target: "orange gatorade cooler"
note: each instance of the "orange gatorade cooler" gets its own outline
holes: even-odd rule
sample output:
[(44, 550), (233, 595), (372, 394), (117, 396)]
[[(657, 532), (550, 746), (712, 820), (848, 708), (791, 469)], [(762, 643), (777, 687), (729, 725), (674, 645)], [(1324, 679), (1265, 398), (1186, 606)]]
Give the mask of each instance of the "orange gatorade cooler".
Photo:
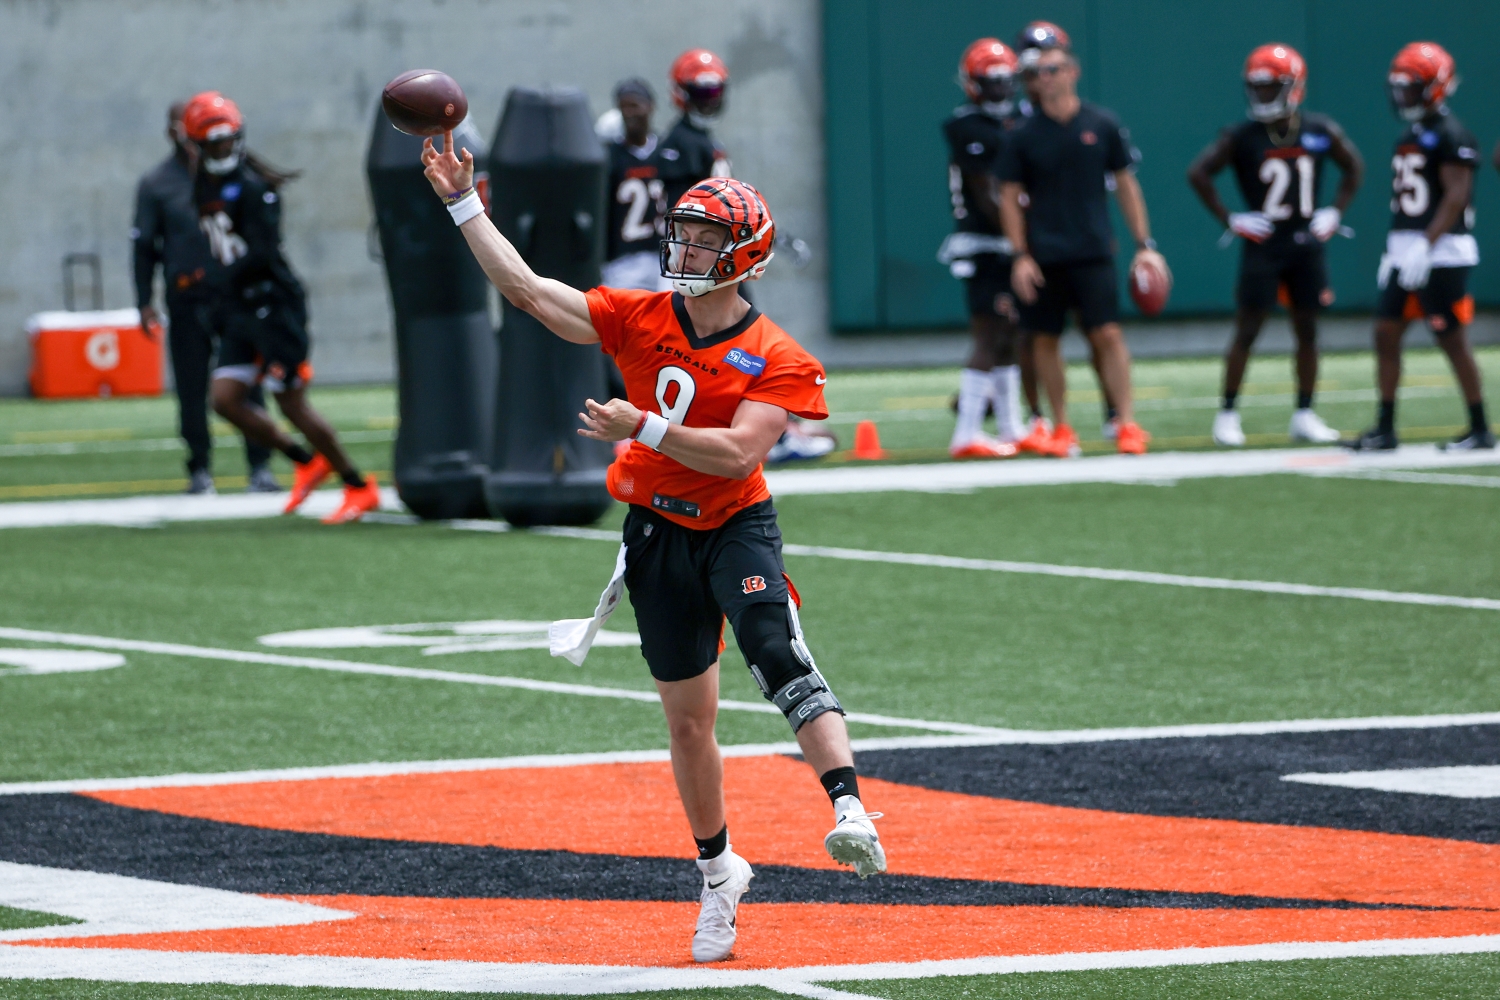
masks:
[(106, 397), (116, 395), (160, 395), (163, 387), (163, 336), (159, 325), (143, 332), (137, 309), (74, 312), (62, 311), (38, 313), (28, 319), (26, 329), (32, 344), (33, 358), (30, 379), (33, 396), (46, 398)]

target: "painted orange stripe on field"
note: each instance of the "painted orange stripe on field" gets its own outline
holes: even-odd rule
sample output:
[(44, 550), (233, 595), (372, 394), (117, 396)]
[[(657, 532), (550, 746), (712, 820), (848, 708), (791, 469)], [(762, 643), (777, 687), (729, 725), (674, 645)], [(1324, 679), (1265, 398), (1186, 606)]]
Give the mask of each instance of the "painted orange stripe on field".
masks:
[[(1349, 941), (1389, 938), (1445, 937), (1500, 932), (1500, 913), (1469, 911), (1246, 910), (1124, 909), (1081, 907), (922, 907), (819, 904), (752, 904), (749, 896), (740, 911), (736, 957), (722, 968), (762, 968), (833, 961), (902, 962), (1011, 955), (1243, 945), (1292, 941)], [(688, 950), (697, 910), (697, 903), (442, 899), (298, 895), (297, 900), (360, 913), (355, 919), (292, 927), (53, 940), (56, 946), (452, 960), (669, 966), (691, 965)], [(808, 955), (807, 941), (818, 941), (817, 955)]]
[[(1055, 806), (938, 791), (867, 778), (860, 781), (866, 804), (887, 814), (880, 825), (893, 873), (1048, 884), (1500, 909), (1500, 846), (1464, 841), (1224, 820), (1154, 816)], [(668, 764), (603, 765), (89, 793), (96, 798), (126, 806), (270, 828), (377, 838), (641, 856), (689, 857), (689, 839)], [(820, 845), (830, 817), (827, 802), (805, 763), (776, 756), (725, 760), (732, 843), (752, 863), (832, 868)]]

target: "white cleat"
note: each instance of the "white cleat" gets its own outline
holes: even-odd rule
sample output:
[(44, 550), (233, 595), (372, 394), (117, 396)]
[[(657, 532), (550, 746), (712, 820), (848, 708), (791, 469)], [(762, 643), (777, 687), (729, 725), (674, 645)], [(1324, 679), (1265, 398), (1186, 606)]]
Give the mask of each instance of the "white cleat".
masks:
[(692, 954), (695, 961), (700, 963), (720, 961), (730, 956), (737, 936), (736, 917), (738, 902), (747, 890), (754, 874), (748, 862), (727, 850), (725, 854), (711, 861), (697, 861), (698, 866), (704, 874), (704, 886), (700, 899), (700, 912), (692, 945)]
[(866, 812), (858, 800), (850, 795), (839, 799), (836, 805), (837, 825), (825, 838), (825, 848), (835, 862), (852, 867), (861, 879), (886, 871), (886, 856), (872, 821), (884, 814)]
[(1243, 447), (1247, 441), (1241, 426), (1240, 414), (1235, 410), (1220, 410), (1215, 417), (1213, 425), (1212, 435), (1216, 444), (1227, 447)]
[(1289, 429), (1289, 439), (1294, 442), (1327, 443), (1338, 442), (1341, 437), (1339, 432), (1331, 428), (1311, 409), (1296, 409), (1291, 419)]

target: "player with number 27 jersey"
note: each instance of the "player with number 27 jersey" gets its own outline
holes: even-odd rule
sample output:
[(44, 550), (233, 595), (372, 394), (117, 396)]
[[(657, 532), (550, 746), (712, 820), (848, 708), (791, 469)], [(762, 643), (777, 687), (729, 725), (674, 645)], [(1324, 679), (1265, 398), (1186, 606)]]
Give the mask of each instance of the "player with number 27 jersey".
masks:
[[(670, 422), (690, 427), (729, 427), (742, 400), (770, 403), (804, 419), (823, 420), (830, 415), (822, 394), (826, 378), (822, 365), (784, 331), (752, 307), (740, 322), (725, 330), (700, 339), (678, 292), (647, 292), (600, 287), (587, 292), (590, 315), (604, 352), (613, 356), (623, 375), (629, 401), (644, 412), (658, 412)], [(736, 513), (771, 496), (759, 467), (743, 481), (700, 473), (659, 452), (635, 443), (609, 468), (608, 485), (612, 495), (623, 502), (647, 507), (677, 523), (698, 530), (714, 529)]]

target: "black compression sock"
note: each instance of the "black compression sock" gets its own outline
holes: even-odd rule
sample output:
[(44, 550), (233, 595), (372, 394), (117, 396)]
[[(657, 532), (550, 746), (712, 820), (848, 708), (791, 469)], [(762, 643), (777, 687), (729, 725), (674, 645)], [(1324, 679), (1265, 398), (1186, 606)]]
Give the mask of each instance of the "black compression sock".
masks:
[(296, 464), (305, 464), (313, 460), (314, 455), (295, 443), (293, 443), (281, 449), (283, 453)]
[(1222, 409), (1228, 411), (1234, 410), (1236, 406), (1238, 392), (1226, 392), (1223, 396), (1223, 402)]
[(1297, 397), (1297, 409), (1311, 409), (1313, 404), (1313, 392), (1298, 392)]
[(832, 769), (820, 776), (820, 781), (832, 801), (845, 796), (853, 796), (857, 798), (859, 794), (855, 768), (850, 766)]
[(1118, 412), (1116, 408), (1112, 406), (1104, 406), (1104, 420), (1106, 423), (1118, 419)]
[(341, 478), (346, 485), (355, 488), (362, 488), (365, 484), (365, 480), (361, 473), (356, 469), (352, 467), (347, 472), (341, 473)]
[(1044, 415), (1040, 409), (1033, 408), (1031, 410), (1030, 419), (1035, 420), (1042, 419)]
[(699, 860), (710, 860), (723, 854), (728, 847), (727, 823), (716, 835), (707, 839), (694, 838), (698, 849)]
[(1471, 422), (1471, 428), (1474, 432), (1482, 434), (1488, 430), (1488, 425), (1483, 400), (1479, 402), (1470, 404), (1468, 408)]
[(1394, 433), (1394, 427), (1396, 403), (1392, 401), (1382, 401), (1379, 406), (1378, 429), (1380, 433), (1387, 434)]

